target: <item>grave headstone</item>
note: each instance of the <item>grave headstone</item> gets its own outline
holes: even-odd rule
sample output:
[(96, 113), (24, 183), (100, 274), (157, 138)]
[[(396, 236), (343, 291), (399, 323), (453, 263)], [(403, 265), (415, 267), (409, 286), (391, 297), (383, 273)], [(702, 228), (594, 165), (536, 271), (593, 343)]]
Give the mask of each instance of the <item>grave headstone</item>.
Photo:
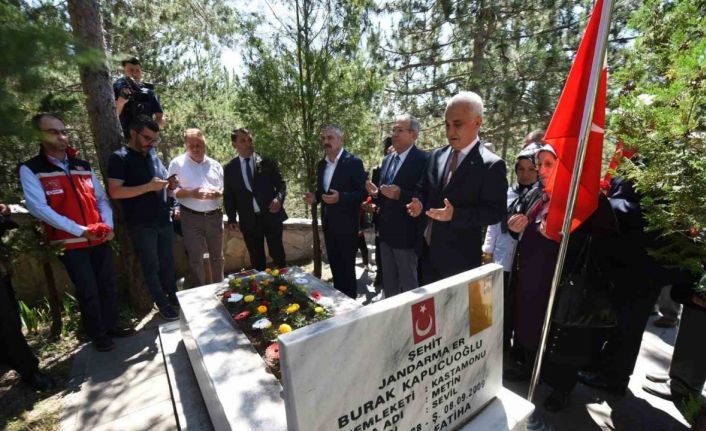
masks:
[(387, 431), (458, 430), (495, 397), (501, 389), (502, 367), (502, 268), (497, 265), (487, 265), (298, 330), (280, 337), (280, 360), (287, 418), (287, 430), (292, 431)]

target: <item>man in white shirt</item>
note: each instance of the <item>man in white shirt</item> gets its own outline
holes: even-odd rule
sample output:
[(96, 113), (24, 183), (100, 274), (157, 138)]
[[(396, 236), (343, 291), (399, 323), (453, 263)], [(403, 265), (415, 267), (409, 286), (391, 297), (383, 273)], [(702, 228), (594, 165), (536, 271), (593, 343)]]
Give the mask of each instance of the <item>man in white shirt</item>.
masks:
[(176, 212), (181, 221), (184, 242), (191, 270), (194, 278), (193, 282), (197, 287), (206, 284), (206, 280), (203, 262), (204, 251), (208, 251), (212, 279), (214, 283), (222, 281), (224, 261), (223, 254), (223, 214), (221, 204), (223, 192), (223, 168), (218, 162), (206, 155), (206, 143), (202, 131), (196, 128), (186, 129), (184, 136), (186, 152), (172, 160), (167, 173), (178, 176), (180, 187), (174, 192), (179, 205)]

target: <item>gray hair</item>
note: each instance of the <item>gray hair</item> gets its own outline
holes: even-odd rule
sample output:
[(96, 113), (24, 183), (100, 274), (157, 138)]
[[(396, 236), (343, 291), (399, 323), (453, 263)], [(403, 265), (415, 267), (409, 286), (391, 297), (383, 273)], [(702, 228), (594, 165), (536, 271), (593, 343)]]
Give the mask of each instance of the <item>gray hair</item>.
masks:
[(419, 120), (415, 117), (410, 114), (401, 114), (396, 117), (396, 121), (408, 121), (409, 123), (410, 130), (418, 134), (421, 128), (421, 125)]
[(339, 139), (343, 139), (344, 133), (343, 129), (339, 126), (335, 124), (326, 124), (321, 126), (320, 131), (323, 132), (327, 130), (333, 130), (336, 135)]
[(543, 139), (546, 132), (542, 129), (536, 129), (526, 135), (523, 140), (523, 148), (524, 148), (533, 143), (536, 143), (541, 146), (543, 143)]
[(449, 99), (447, 103), (446, 110), (447, 110), (452, 106), (458, 104), (464, 104), (468, 106), (474, 114), (483, 117), (484, 107), (483, 101), (481, 97), (477, 93), (469, 91), (462, 91)]

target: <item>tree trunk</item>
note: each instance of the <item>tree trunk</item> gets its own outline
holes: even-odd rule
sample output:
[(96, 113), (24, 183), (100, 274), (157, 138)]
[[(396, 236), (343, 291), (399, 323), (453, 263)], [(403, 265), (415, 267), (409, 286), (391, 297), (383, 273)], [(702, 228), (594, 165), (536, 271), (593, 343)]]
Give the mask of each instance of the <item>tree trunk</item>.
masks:
[[(111, 153), (121, 147), (123, 141), (121, 127), (116, 114), (116, 108), (109, 70), (106, 60), (106, 48), (99, 2), (92, 0), (68, 0), (68, 8), (74, 34), (78, 42), (77, 47), (78, 52), (91, 53), (86, 58), (94, 58), (99, 54), (100, 61), (84, 62), (79, 64), (80, 76), (83, 90), (86, 96), (86, 105), (101, 172), (106, 180), (108, 161)], [(118, 255), (118, 265), (121, 276), (118, 280), (121, 285), (126, 285), (131, 304), (139, 311), (147, 311), (152, 305), (152, 300), (148, 294), (137, 257), (132, 246), (119, 205), (113, 205), (117, 238), (119, 246)]]

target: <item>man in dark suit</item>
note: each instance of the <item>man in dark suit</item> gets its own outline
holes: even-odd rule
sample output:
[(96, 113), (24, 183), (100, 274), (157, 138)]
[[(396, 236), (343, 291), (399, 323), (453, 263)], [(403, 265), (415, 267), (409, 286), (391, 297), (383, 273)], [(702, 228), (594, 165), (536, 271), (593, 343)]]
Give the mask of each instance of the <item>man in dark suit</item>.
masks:
[(421, 271), (422, 284), (427, 284), (459, 273), (481, 265), (482, 227), (496, 223), (506, 216), (506, 191), (508, 187), (505, 162), (484, 147), (477, 136), (483, 121), (483, 100), (474, 92), (462, 92), (448, 100), (445, 115), (445, 123), (448, 146), (434, 150), (427, 164), (426, 171), (417, 186), (416, 196), (407, 207), (409, 214), (414, 217), (419, 217), (424, 209), (426, 215)]
[(378, 185), (370, 181), (366, 182), (366, 189), (374, 197), (379, 208), (378, 221), (382, 265), (385, 269), (383, 276), (383, 288), (386, 298), (418, 287), (417, 268), (418, 256), (415, 250), (417, 239), (421, 234), (419, 219), (411, 217), (406, 210), (406, 205), (411, 201), (416, 185), (421, 178), (428, 159), (429, 154), (417, 148), (415, 144), (420, 128), (420, 122), (410, 114), (397, 117), (392, 130), (392, 145), (395, 149), (383, 159)]
[(355, 271), (355, 260), (359, 218), (359, 209), (367, 194), (365, 187), (366, 174), (361, 160), (343, 149), (343, 130), (336, 125), (326, 125), (321, 128), (321, 139), (326, 157), (317, 164), (317, 188), (315, 193), (308, 192), (304, 193), (304, 200), (309, 204), (322, 203), (321, 218), (328, 258), (333, 275), (334, 287), (351, 298), (355, 298), (357, 294), (357, 287)]
[(255, 269), (264, 270), (266, 266), (264, 242), (266, 238), (270, 256), (277, 267), (286, 267), (284, 249), (282, 241), (283, 223), (288, 217), (283, 208), (286, 192), (286, 185), (275, 162), (254, 152), (252, 136), (246, 128), (240, 128), (231, 132), (231, 141), (239, 156), (231, 160), (224, 168), (224, 205), (228, 217), (229, 229), (237, 228), (236, 216), (250, 256), (252, 265)]

